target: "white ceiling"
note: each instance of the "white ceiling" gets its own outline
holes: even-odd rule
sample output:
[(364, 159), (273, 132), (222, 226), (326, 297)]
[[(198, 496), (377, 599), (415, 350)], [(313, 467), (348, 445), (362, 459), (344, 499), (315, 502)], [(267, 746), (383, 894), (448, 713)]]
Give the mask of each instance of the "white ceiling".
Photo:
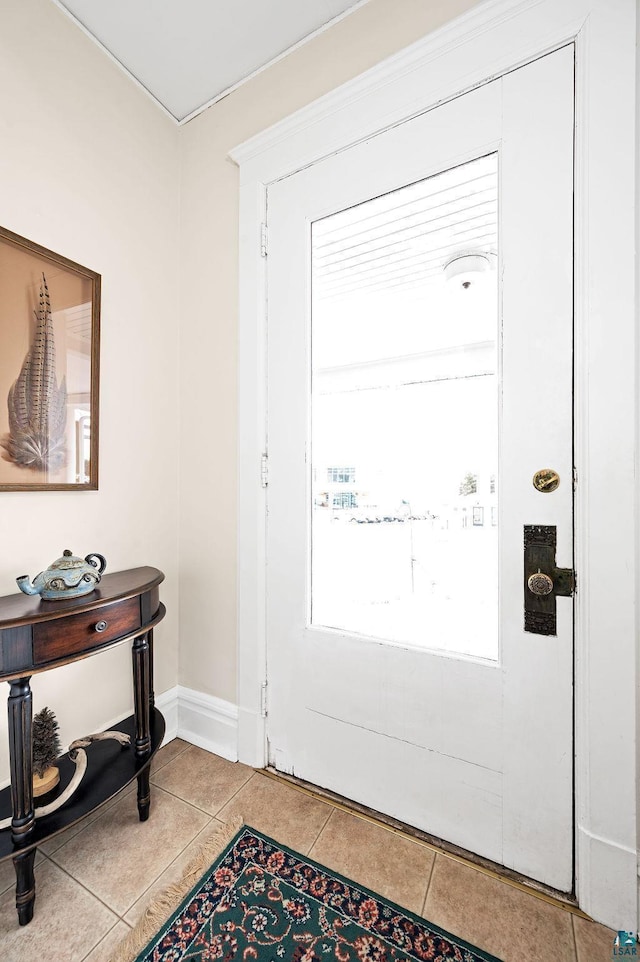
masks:
[(367, 0), (53, 0), (101, 44), (178, 122), (183, 120), (220, 97), (265, 66), (336, 19), (352, 11)]

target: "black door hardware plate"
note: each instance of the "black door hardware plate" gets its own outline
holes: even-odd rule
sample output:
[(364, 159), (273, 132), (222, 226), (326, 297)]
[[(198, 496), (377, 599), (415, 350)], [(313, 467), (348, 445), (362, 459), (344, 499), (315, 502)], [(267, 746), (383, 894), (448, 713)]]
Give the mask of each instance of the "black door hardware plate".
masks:
[[(572, 596), (574, 589), (574, 571), (568, 568), (557, 568), (556, 563), (556, 526), (534, 525), (524, 525), (524, 631), (544, 635), (556, 635), (556, 596)], [(552, 591), (547, 588), (549, 578), (552, 582)]]

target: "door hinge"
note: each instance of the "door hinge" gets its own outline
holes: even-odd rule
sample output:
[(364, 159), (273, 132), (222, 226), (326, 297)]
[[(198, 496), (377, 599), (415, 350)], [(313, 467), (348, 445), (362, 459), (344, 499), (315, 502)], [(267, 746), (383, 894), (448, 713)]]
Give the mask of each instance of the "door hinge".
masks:
[(263, 453), (261, 457), (261, 484), (263, 488), (267, 488), (269, 480), (268, 473), (268, 453)]
[(267, 683), (266, 681), (261, 684), (260, 702), (261, 706), (261, 717), (266, 718), (268, 713), (267, 702)]
[(267, 257), (268, 251), (268, 229), (266, 223), (262, 223), (261, 226), (260, 249), (262, 257)]

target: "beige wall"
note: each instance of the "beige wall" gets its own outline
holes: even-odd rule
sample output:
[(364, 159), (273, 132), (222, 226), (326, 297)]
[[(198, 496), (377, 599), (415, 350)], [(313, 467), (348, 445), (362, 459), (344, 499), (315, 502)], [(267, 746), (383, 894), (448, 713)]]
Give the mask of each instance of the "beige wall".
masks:
[(227, 156), (234, 146), (346, 81), (475, 5), (474, 0), (373, 0), (249, 82), (181, 128), (182, 170), (182, 324), (186, 335), (181, 342), (182, 402), (181, 432), (180, 583), (180, 684), (236, 701), (236, 657), (237, 415), (236, 394), (238, 287), (238, 172)]
[[(178, 469), (178, 294), (179, 164), (177, 127), (48, 0), (13, 0), (0, 6), (0, 224), (103, 274), (101, 375), (100, 488), (98, 492), (0, 493), (0, 595), (16, 591), (15, 576), (27, 572), (33, 576), (68, 548), (81, 555), (95, 550), (105, 555), (111, 571), (148, 563), (164, 569), (167, 579), (163, 592), (169, 615), (157, 633), (156, 690), (160, 692), (176, 684), (178, 652), (177, 511)], [(34, 709), (49, 705), (59, 717), (63, 745), (126, 714), (132, 704), (129, 647), (125, 647), (33, 679)], [(4, 699), (0, 705), (0, 782), (8, 778)]]

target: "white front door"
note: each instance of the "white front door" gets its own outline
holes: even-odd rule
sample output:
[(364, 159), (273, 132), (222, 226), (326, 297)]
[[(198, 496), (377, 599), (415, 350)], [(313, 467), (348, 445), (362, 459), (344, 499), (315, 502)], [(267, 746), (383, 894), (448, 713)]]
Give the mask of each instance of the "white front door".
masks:
[[(556, 541), (556, 565), (572, 568), (572, 445), (573, 47), (569, 46), (282, 180), (268, 189), (268, 404), (267, 631), (269, 760), (276, 766), (567, 892), (572, 886), (572, 600), (534, 595), (527, 586), (523, 542)], [(542, 571), (556, 580), (552, 545), (542, 550)], [(543, 468), (558, 474), (559, 486), (547, 474), (537, 488), (532, 477)]]

